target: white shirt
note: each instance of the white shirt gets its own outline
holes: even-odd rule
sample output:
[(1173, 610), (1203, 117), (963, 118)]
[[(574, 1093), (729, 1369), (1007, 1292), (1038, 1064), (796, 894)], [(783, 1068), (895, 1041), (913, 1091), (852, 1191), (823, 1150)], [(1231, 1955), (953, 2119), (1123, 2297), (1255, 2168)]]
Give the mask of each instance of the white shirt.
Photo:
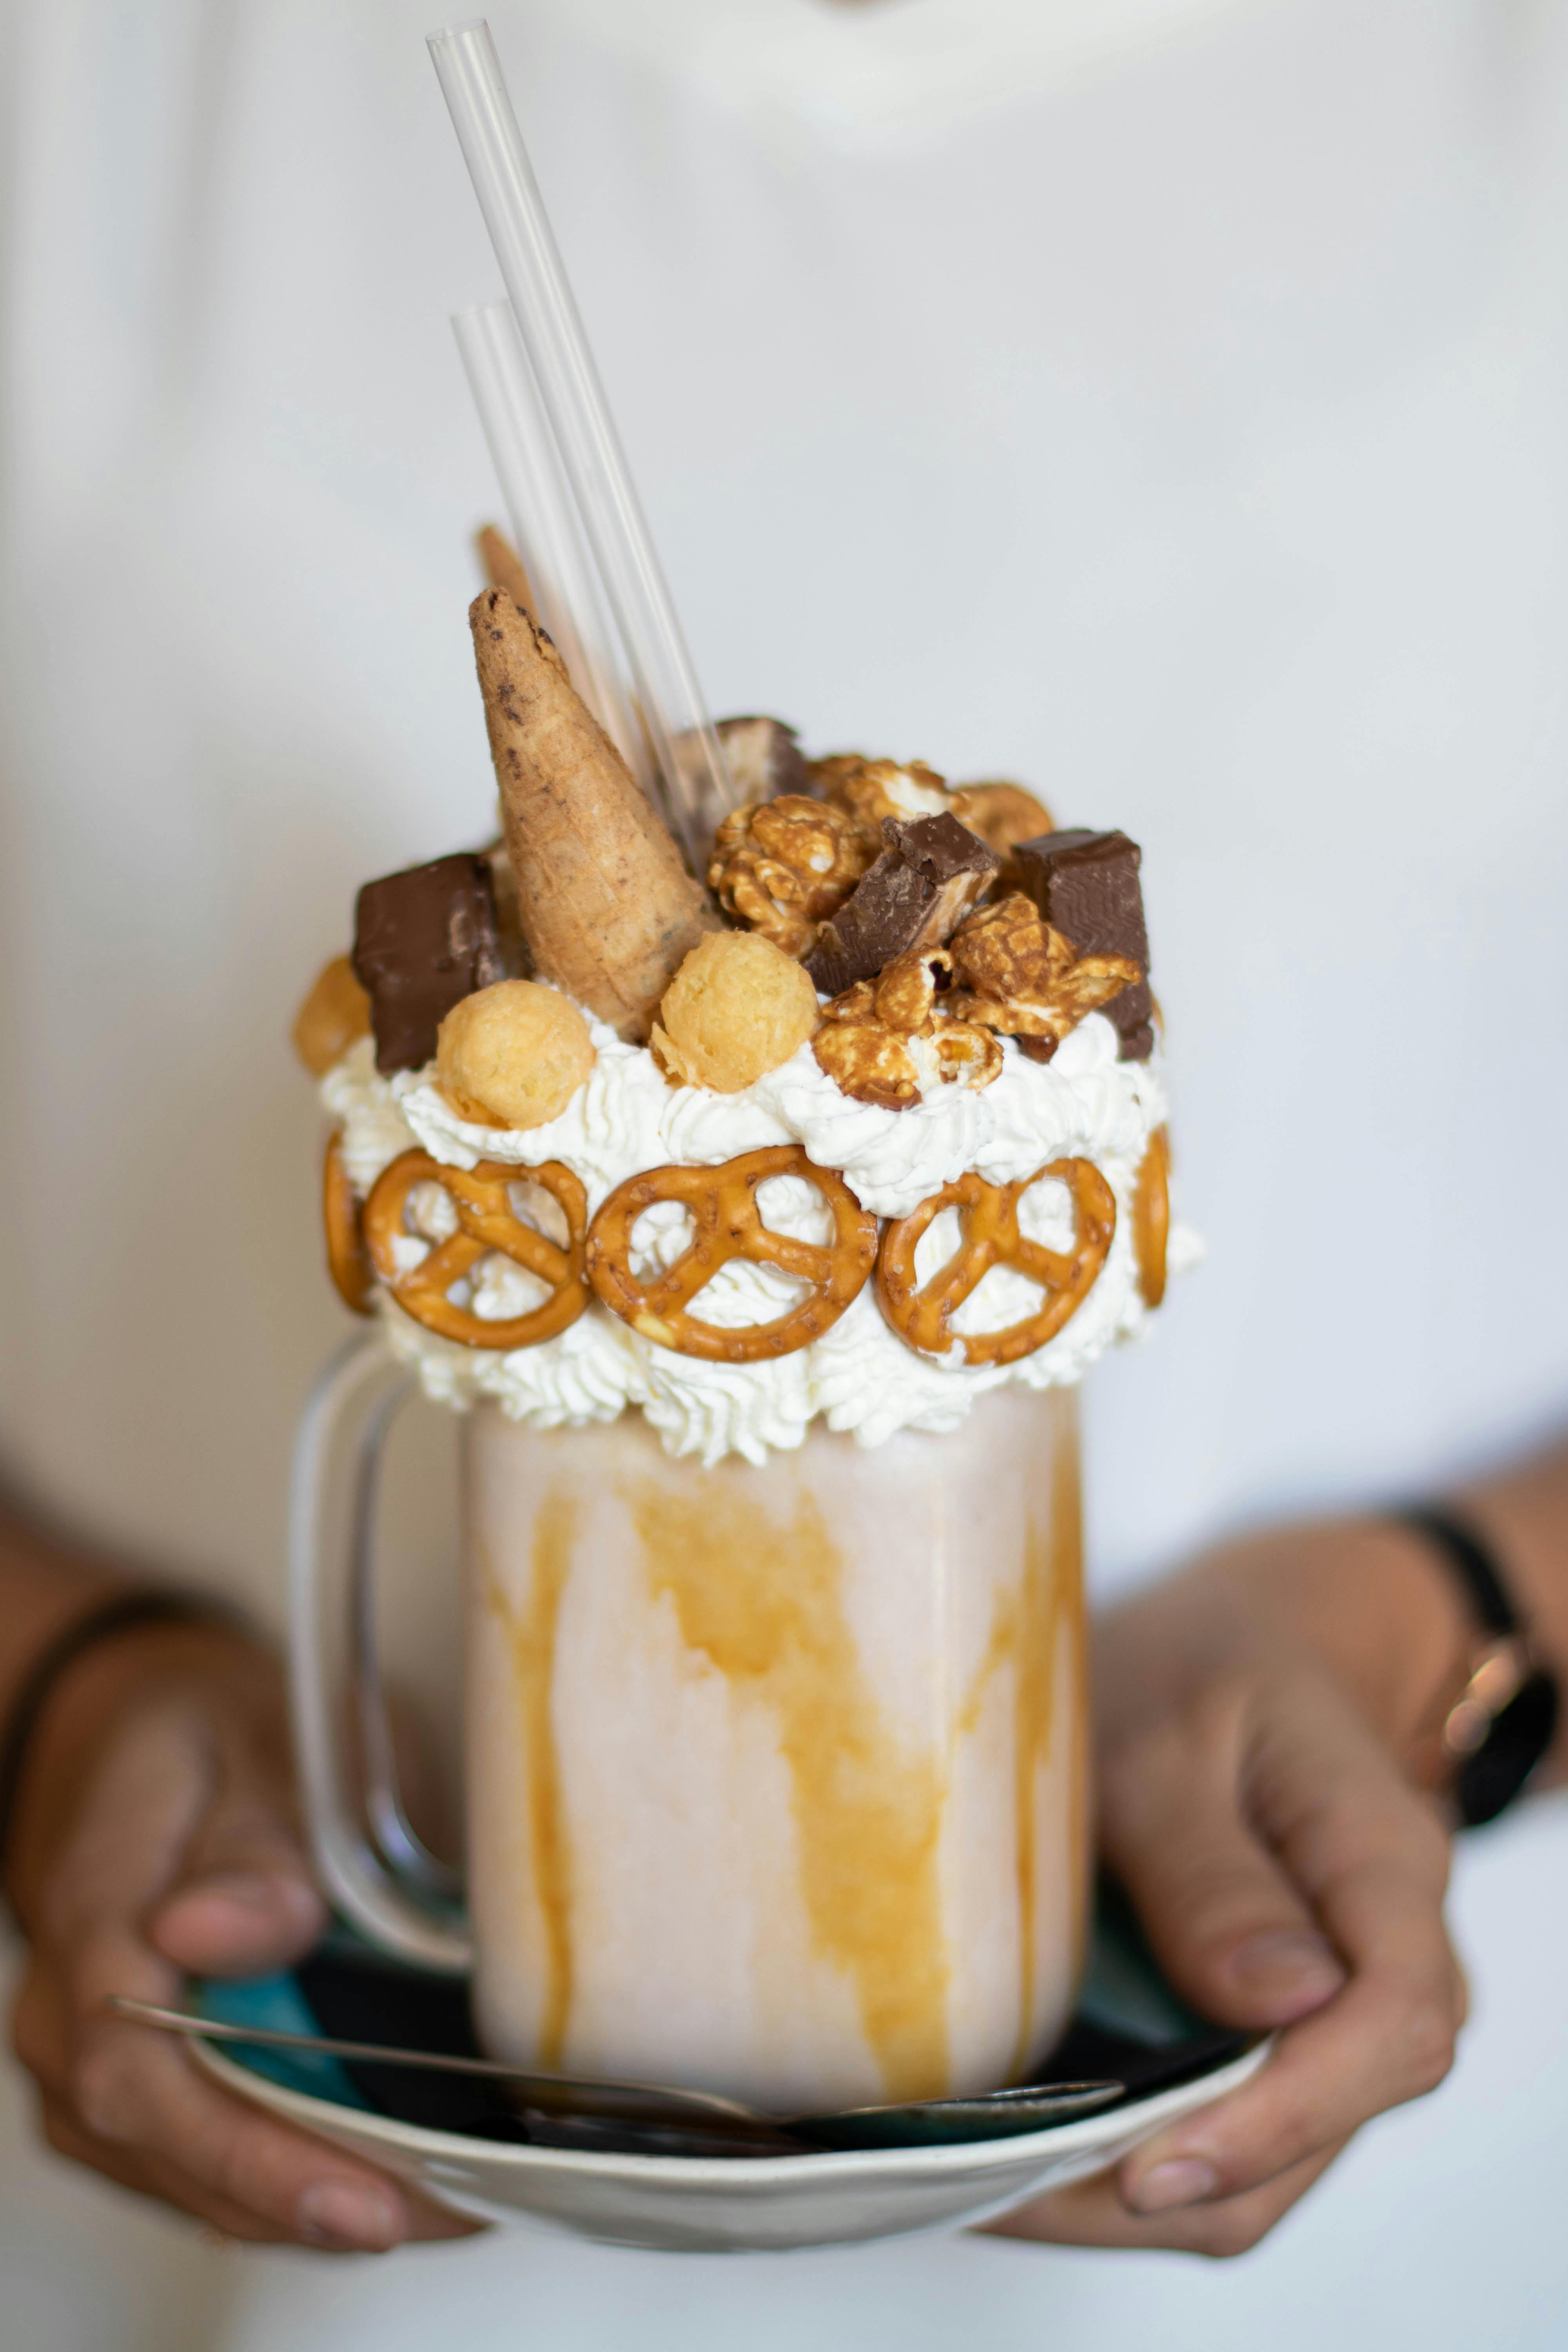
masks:
[[(1142, 843), (1156, 986), (1170, 1023), (1182, 1202), (1213, 1250), (1146, 1349), (1099, 1369), (1089, 1391), (1089, 1524), (1101, 1578), (1141, 1574), (1247, 1512), (1417, 1486), (1560, 1416), (1568, 1389), (1568, 573), (1566, 14), (1472, 0), (1350, 0), (1108, 13), (973, 0), (972, 55), (948, 0), (898, 0), (848, 29), (816, 0), (509, 0), (491, 21), (712, 707), (789, 716), (811, 746), (923, 756), (952, 775), (1017, 774), (1068, 822), (1121, 825)], [(500, 289), (422, 42), (427, 6), (16, 0), (4, 496), (0, 1084), (0, 1444), (37, 1493), (105, 1538), (278, 1613), (283, 1486), (293, 1412), (342, 1320), (319, 1267), (316, 1106), (285, 1044), (294, 1000), (346, 934), (360, 879), (483, 837), (492, 793), (463, 608), (477, 583), (466, 536), (498, 503), (446, 316)], [(513, 2276), (592, 2282), (608, 2343), (654, 2281), (712, 2278), (706, 2343), (749, 2323), (754, 2273), (534, 2249), (517, 2242), (394, 2265), (374, 2341), (390, 2352), (469, 2292), (472, 2344), (501, 2343)], [(1071, 2278), (1089, 2342), (1139, 2309), (1138, 2267), (963, 2246), (791, 2269), (846, 2326), (862, 2276), (914, 2346), (952, 2277), (1045, 2312)], [(252, 2266), (234, 2343), (348, 2344), (358, 2268)], [(437, 1414), (408, 1471), (408, 1646), (437, 1647), (453, 1542)], [(1342, 2173), (1254, 2267), (1277, 2305), (1350, 2193)], [(1106, 29), (1152, 37), (1112, 61)]]

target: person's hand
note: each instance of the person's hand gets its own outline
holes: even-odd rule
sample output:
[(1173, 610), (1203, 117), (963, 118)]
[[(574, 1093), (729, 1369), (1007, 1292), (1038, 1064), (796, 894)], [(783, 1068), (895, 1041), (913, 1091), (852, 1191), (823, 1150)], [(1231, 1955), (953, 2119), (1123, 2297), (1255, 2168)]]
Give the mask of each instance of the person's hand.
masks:
[(249, 1975), (286, 1967), (310, 1947), (325, 1916), (302, 1853), (292, 1796), (281, 1682), (273, 1659), (237, 1635), (194, 1628), (143, 1629), (87, 1654), (64, 1677), (34, 1736), (13, 1839), (10, 1889), (30, 1946), (12, 2024), (16, 2053), (38, 2084), (43, 2127), (53, 2147), (125, 2185), (184, 2210), (230, 2238), (382, 2252), (406, 2239), (459, 2235), (469, 2227), (353, 2157), (221, 2090), (195, 2066), (182, 2042), (116, 2017), (104, 2006), (111, 1992), (178, 2006), (184, 1973)]
[(1438, 1809), (1400, 1765), (1450, 1665), (1459, 1630), (1437, 1580), (1397, 1529), (1320, 1530), (1258, 1541), (1137, 1599), (1105, 1620), (1096, 1641), (1101, 1854), (1126, 1889), (1169, 1979), (1198, 2011), (1234, 2028), (1279, 2030), (1277, 2048), (1259, 2074), (1229, 2096), (1168, 2126), (1108, 2172), (1058, 2190), (991, 2226), (1003, 2234), (1092, 2245), (1148, 2246), (1231, 2255), (1255, 2245), (1373, 2114), (1434, 2089), (1448, 2071), (1466, 2006), (1466, 1988), (1443, 1926), (1449, 1843)]

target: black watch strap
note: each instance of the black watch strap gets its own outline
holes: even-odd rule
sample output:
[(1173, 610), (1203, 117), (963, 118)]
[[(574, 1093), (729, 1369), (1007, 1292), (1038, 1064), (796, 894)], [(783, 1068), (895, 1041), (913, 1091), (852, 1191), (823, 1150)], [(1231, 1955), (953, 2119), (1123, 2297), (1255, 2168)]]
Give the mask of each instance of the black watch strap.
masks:
[(1482, 1632), (1483, 1642), (1464, 1694), (1448, 1714), (1441, 1736), (1453, 1770), (1452, 1798), (1462, 1825), (1476, 1826), (1493, 1819), (1519, 1796), (1553, 1744), (1559, 1714), (1558, 1685), (1533, 1655), (1526, 1628), (1513, 1605), (1491, 1549), (1468, 1520), (1445, 1507), (1421, 1504), (1395, 1512), (1396, 1520), (1423, 1536), (1463, 1588), (1468, 1606)]

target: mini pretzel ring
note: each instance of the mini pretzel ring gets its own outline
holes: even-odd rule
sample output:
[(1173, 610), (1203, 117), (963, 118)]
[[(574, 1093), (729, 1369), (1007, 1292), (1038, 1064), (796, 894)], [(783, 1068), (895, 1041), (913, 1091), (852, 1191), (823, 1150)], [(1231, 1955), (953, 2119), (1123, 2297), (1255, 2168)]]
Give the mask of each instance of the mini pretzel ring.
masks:
[[(1014, 1184), (992, 1185), (971, 1171), (924, 1201), (907, 1218), (888, 1223), (879, 1260), (879, 1288), (888, 1318), (907, 1343), (921, 1352), (944, 1355), (956, 1341), (967, 1364), (1008, 1364), (1034, 1353), (1064, 1327), (1094, 1286), (1116, 1229), (1116, 1202), (1110, 1185), (1091, 1161), (1074, 1159), (1055, 1161)], [(953, 1333), (951, 1319), (993, 1266), (1009, 1265), (1041, 1286), (1045, 1300), (1035, 1316), (991, 1333)], [(1074, 1208), (1075, 1241), (1071, 1254), (1059, 1254), (1025, 1237), (1018, 1229), (1017, 1208), (1023, 1193), (1044, 1177), (1067, 1185)], [(959, 1210), (963, 1236), (958, 1252), (922, 1286), (914, 1274), (916, 1247), (937, 1214), (950, 1205)]]
[[(373, 1265), (399, 1307), (426, 1328), (473, 1349), (509, 1350), (551, 1339), (573, 1323), (589, 1303), (584, 1262), (587, 1213), (585, 1190), (577, 1176), (559, 1162), (526, 1167), (485, 1161), (468, 1171), (448, 1165), (416, 1149), (403, 1153), (383, 1171), (365, 1203), (364, 1229)], [(500, 1253), (550, 1286), (552, 1296), (536, 1309), (507, 1319), (489, 1319), (448, 1299), (449, 1289), (491, 1251)], [(435, 1182), (450, 1197), (458, 1216), (458, 1231), (431, 1246), (424, 1259), (409, 1270), (400, 1268), (395, 1243), (406, 1237), (404, 1217), (410, 1192), (423, 1182)], [(552, 1195), (565, 1214), (571, 1239), (563, 1249), (524, 1223), (511, 1208), (508, 1187), (523, 1182), (538, 1184)]]
[(1167, 1277), (1167, 1253), (1170, 1216), (1169, 1184), (1170, 1151), (1167, 1129), (1163, 1127), (1152, 1132), (1135, 1180), (1132, 1202), (1133, 1241), (1139, 1291), (1147, 1308), (1158, 1308), (1164, 1297)]
[[(595, 1219), (588, 1244), (588, 1276), (601, 1300), (642, 1336), (679, 1353), (717, 1361), (747, 1362), (781, 1357), (805, 1347), (832, 1327), (864, 1286), (876, 1258), (877, 1219), (861, 1208), (840, 1174), (814, 1165), (800, 1146), (759, 1149), (715, 1167), (666, 1166), (624, 1182), (605, 1201)], [(785, 1314), (763, 1324), (731, 1328), (706, 1322), (686, 1311), (690, 1302), (726, 1263), (737, 1257), (772, 1265), (811, 1285), (811, 1297)], [(755, 1195), (761, 1183), (780, 1175), (800, 1175), (815, 1184), (832, 1213), (835, 1232), (831, 1244), (815, 1244), (777, 1234), (763, 1223)], [(690, 1244), (673, 1265), (645, 1285), (630, 1270), (632, 1234), (640, 1216), (656, 1202), (673, 1200), (689, 1209), (695, 1228)]]
[(374, 1311), (374, 1276), (363, 1234), (359, 1204), (342, 1160), (340, 1138), (334, 1133), (329, 1141), (323, 1168), (322, 1205), (329, 1273), (342, 1302), (357, 1314), (369, 1315)]

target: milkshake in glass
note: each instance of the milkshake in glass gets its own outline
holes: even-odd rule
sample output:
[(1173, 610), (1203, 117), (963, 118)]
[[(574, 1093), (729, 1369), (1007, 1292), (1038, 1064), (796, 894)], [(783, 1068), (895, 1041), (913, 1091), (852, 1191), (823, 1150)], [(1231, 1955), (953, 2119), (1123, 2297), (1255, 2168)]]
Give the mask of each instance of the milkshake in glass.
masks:
[[(333, 1124), (326, 1203), (334, 1278), (433, 1398), (466, 1413), (468, 1890), (478, 2026), (491, 2052), (553, 2071), (653, 2079), (728, 2093), (779, 2115), (979, 2091), (1029, 2078), (1068, 2021), (1083, 1952), (1089, 1849), (1075, 1386), (1107, 1345), (1140, 1333), (1192, 1239), (1169, 1224), (1164, 1119), (1135, 847), (1119, 834), (1058, 831), (1034, 796), (1009, 783), (950, 788), (928, 768), (846, 755), (806, 763), (777, 721), (730, 721), (723, 732), (755, 795), (720, 824), (701, 889), (524, 611), (494, 588), (471, 614), (506, 828), (504, 845), (384, 878), (361, 893), (353, 971), (322, 976), (300, 1028)], [(360, 1924), (384, 1934), (385, 1910), (333, 1883)]]
[(670, 1459), (637, 1415), (584, 1433), (534, 1433), (482, 1406), (468, 1431), (469, 1871), (478, 1951), (477, 2011), (488, 2046), (566, 2072), (679, 2080), (784, 2114), (971, 2091), (1024, 2078), (1067, 2021), (1084, 1925), (1085, 1729), (1073, 1396), (1016, 1391), (992, 1400), (944, 1440), (901, 1433), (870, 1453), (821, 1428), (759, 1469), (732, 1455), (710, 1468)]

